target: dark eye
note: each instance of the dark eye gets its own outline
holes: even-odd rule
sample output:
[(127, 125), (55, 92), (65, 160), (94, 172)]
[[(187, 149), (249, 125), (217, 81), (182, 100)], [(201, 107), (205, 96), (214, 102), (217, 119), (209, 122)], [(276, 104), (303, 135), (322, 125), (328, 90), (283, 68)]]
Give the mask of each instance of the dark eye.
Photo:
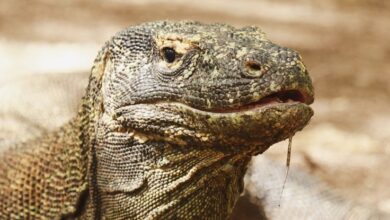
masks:
[(162, 52), (163, 52), (164, 59), (169, 63), (173, 63), (175, 61), (176, 57), (176, 53), (174, 49), (173, 48), (165, 47), (167, 48), (163, 48)]

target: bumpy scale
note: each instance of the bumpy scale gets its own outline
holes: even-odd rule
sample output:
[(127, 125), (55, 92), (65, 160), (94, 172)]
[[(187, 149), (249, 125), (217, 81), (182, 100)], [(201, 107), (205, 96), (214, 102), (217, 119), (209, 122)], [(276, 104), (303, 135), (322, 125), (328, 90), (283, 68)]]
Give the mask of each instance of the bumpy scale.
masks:
[(30, 142), (20, 144), (3, 152), (0, 157), (0, 219), (227, 219), (243, 189), (243, 177), (251, 157), (265, 151), (274, 143), (290, 137), (306, 125), (314, 112), (308, 105), (313, 102), (313, 89), (310, 77), (297, 52), (270, 42), (261, 30), (255, 27), (246, 27), (239, 29), (223, 24), (204, 24), (196, 22), (168, 22), (164, 21), (143, 24), (129, 28), (115, 35), (101, 50), (92, 69), (88, 86), (77, 116), (62, 128)]

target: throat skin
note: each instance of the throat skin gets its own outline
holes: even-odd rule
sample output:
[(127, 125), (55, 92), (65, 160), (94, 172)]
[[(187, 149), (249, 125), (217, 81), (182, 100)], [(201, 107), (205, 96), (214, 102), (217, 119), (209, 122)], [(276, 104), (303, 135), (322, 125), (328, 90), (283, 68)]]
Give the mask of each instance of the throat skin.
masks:
[(228, 148), (213, 148), (190, 144), (183, 146), (173, 142), (164, 142), (159, 139), (153, 139), (153, 135), (140, 134), (134, 131), (125, 131), (105, 124), (104, 115), (97, 129), (98, 135), (94, 150), (95, 154), (96, 166), (91, 176), (95, 178), (90, 181), (95, 187), (91, 192), (92, 197), (98, 197), (98, 199), (92, 198), (89, 207), (92, 211), (94, 218), (121, 219), (200, 219), (206, 218), (211, 219), (227, 219), (230, 215), (238, 198), (243, 190), (243, 178), (252, 154), (227, 152), (223, 150)]
[[(104, 180), (98, 179), (97, 184), (99, 188), (100, 204), (96, 204), (96, 208), (101, 209), (101, 214), (108, 218), (121, 216), (120, 219), (136, 219), (202, 219), (206, 217), (210, 219), (227, 219), (231, 212), (239, 196), (243, 189), (243, 178), (250, 158), (236, 158), (223, 156), (217, 152), (205, 151), (191, 152), (191, 155), (187, 155), (177, 152), (170, 152), (169, 157), (161, 157), (153, 164), (143, 167), (144, 170), (142, 174), (135, 174), (135, 177), (128, 176), (130, 182), (124, 183), (113, 180), (112, 181), (117, 183), (108, 186), (104, 184)], [(104, 172), (104, 167), (99, 167), (98, 172)], [(148, 146), (143, 145), (143, 147), (149, 147), (154, 145), (151, 142)]]

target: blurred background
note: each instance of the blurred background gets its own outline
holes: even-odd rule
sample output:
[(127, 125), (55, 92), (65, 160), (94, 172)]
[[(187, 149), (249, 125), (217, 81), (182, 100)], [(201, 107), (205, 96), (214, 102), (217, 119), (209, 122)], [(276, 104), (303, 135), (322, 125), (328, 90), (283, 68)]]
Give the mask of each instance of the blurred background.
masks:
[[(295, 49), (300, 52), (313, 79), (316, 92), (316, 99), (313, 106), (315, 114), (309, 126), (293, 138), (292, 159), (292, 166), (304, 169), (332, 187), (345, 197), (390, 213), (390, 42), (390, 1), (374, 0), (226, 0), (205, 0), (191, 1), (169, 0), (65, 0), (61, 1), (47, 0), (0, 0), (0, 97), (9, 98), (9, 94), (1, 93), (9, 84), (11, 78), (36, 75), (38, 81), (39, 74), (71, 74), (77, 72), (87, 72), (90, 68), (99, 48), (116, 32), (128, 26), (142, 22), (165, 19), (177, 20), (188, 19), (206, 22), (223, 22), (239, 27), (247, 25), (255, 25), (261, 27), (273, 42)], [(286, 158), (287, 142), (282, 142), (273, 147), (264, 154), (283, 164)], [(57, 124), (63, 123), (69, 117), (63, 116)], [(86, 85), (86, 78), (78, 82), (72, 82)]]

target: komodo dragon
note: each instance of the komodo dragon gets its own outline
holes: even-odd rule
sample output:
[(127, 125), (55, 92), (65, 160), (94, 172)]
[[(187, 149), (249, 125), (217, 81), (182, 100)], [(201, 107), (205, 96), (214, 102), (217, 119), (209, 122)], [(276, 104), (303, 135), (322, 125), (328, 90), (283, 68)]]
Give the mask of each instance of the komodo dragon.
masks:
[(101, 50), (92, 69), (87, 90), (77, 116), (58, 130), (31, 141), (26, 142), (2, 151), (0, 165), (0, 219), (227, 219), (243, 189), (242, 182), (250, 157), (263, 152), (272, 144), (289, 137), (304, 127), (312, 115), (312, 111), (308, 106), (313, 100), (313, 90), (309, 76), (298, 54), (291, 50), (271, 43), (258, 28), (250, 27), (239, 29), (219, 24), (207, 25), (195, 22), (152, 22), (129, 28), (113, 37)]

